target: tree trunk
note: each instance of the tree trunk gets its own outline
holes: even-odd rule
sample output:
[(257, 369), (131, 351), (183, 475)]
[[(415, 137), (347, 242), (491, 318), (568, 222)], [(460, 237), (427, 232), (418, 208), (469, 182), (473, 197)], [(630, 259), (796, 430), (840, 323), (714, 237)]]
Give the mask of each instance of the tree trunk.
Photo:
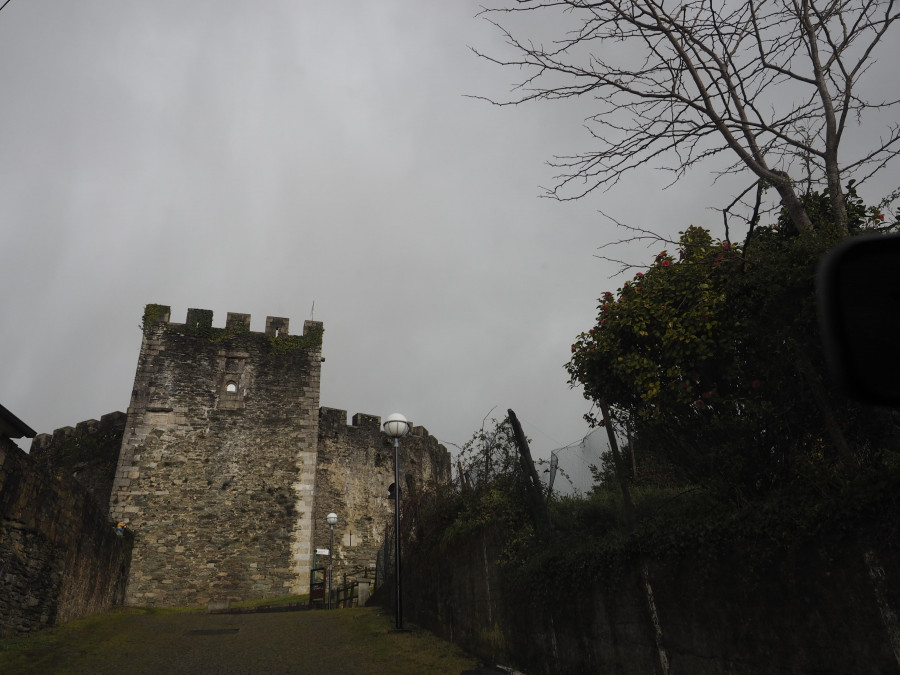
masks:
[(840, 176), (836, 166), (836, 159), (833, 166), (827, 162), (826, 173), (831, 209), (835, 227), (840, 235), (845, 237), (849, 235), (849, 228), (848, 215), (840, 181)]
[(600, 401), (599, 406), (604, 419), (604, 423), (606, 427), (611, 451), (613, 455), (616, 473), (619, 482), (625, 508), (626, 516), (629, 522), (632, 521), (633, 513), (633, 505), (630, 495), (627, 478), (625, 474), (625, 470), (613, 428), (613, 422), (609, 412), (609, 408), (605, 401)]
[(813, 230), (812, 223), (806, 210), (797, 195), (786, 173), (781, 172), (776, 173), (784, 178), (773, 185), (781, 198), (781, 203), (800, 235), (811, 234)]
[(543, 498), (543, 488), (533, 462), (527, 440), (520, 424), (514, 412), (509, 408), (508, 414), (518, 448), (520, 461), (526, 480), (528, 490), (530, 506), (539, 538), (546, 539), (549, 534), (549, 517), (546, 504)]

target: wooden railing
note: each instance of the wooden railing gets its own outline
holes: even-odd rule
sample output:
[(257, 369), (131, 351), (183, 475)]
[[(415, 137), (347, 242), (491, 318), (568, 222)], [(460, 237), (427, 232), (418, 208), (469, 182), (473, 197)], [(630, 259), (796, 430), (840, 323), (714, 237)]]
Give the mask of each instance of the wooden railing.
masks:
[(334, 608), (345, 608), (358, 606), (359, 598), (359, 581), (354, 581), (342, 585), (334, 589)]
[[(311, 580), (310, 591), (310, 607), (319, 607), (346, 608), (359, 606), (361, 600), (364, 605), (373, 587), (373, 569), (365, 569), (361, 576), (351, 581), (347, 581), (347, 575), (343, 575), (343, 583), (339, 585), (332, 584), (331, 590), (333, 601), (329, 606), (328, 597), (327, 577), (325, 573), (315, 577), (315, 583)], [(324, 572), (325, 568), (318, 568)]]

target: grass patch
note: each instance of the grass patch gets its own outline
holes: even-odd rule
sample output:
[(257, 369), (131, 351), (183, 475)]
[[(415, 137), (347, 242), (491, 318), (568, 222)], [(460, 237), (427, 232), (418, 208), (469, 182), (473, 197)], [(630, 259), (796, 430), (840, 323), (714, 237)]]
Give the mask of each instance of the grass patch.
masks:
[[(423, 630), (399, 633), (392, 631), (394, 617), (376, 608), (233, 615), (209, 614), (194, 607), (173, 609), (125, 608), (24, 636), (0, 640), (0, 672), (5, 675), (37, 673), (140, 674), (214, 672), (257, 673), (294, 673), (351, 672), (361, 675), (380, 675), (432, 673), (456, 675), (479, 665), (457, 647)], [(294, 603), (303, 597), (289, 596), (275, 600)]]
[(0, 673), (65, 672), (60, 670), (67, 659), (74, 654), (85, 654), (101, 646), (114, 642), (122, 624), (130, 617), (158, 613), (159, 610), (135, 608), (119, 608), (108, 613), (80, 619), (55, 627), (24, 635), (0, 639)]
[(409, 622), (403, 622), (409, 632), (395, 632), (394, 616), (379, 608), (368, 607), (349, 610), (322, 611), (313, 614), (324, 614), (327, 620), (359, 649), (360, 654), (368, 665), (367, 673), (417, 675), (421, 673), (451, 673), (455, 675), (478, 666), (477, 660), (464, 653), (458, 646), (441, 639)]

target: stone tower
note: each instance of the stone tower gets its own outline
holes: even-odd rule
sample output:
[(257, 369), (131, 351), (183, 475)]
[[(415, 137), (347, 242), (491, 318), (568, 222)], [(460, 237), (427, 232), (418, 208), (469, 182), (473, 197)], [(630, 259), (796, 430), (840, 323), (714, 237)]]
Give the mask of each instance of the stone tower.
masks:
[(288, 318), (267, 317), (265, 333), (250, 332), (250, 315), (229, 313), (225, 328), (213, 328), (210, 310), (189, 309), (185, 324), (170, 323), (168, 306), (148, 305), (144, 314), (142, 345), (110, 502), (111, 517), (126, 522), (136, 536), (126, 603), (142, 605), (195, 605), (232, 597), (249, 599), (307, 592), (312, 555), (322, 328), (321, 322), (305, 321), (302, 337), (288, 335)]

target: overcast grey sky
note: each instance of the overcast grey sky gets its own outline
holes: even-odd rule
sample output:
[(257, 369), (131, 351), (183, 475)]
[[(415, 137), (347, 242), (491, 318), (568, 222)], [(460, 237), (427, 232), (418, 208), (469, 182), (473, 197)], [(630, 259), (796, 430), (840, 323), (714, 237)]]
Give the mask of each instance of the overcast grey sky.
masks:
[[(136, 2), (117, 0), (13, 0), (0, 14), (0, 185), (2, 298), (0, 402), (41, 433), (127, 407), (141, 340), (138, 327), (145, 303), (171, 304), (173, 321), (183, 322), (188, 306), (215, 310), (214, 325), (223, 326), (227, 311), (252, 313), (252, 330), (262, 330), (266, 315), (289, 317), (296, 333), (312, 310), (325, 327), (321, 405), (379, 415), (399, 411), (446, 443), (463, 444), (491, 408), (517, 410), (538, 456), (585, 436), (588, 404), (568, 386), (564, 368), (574, 336), (594, 323), (597, 296), (621, 284), (614, 267), (593, 257), (597, 246), (622, 235), (598, 214), (599, 208), (623, 220), (672, 232), (692, 223), (718, 227), (719, 218), (705, 209), (723, 196), (704, 174), (662, 193), (667, 177), (647, 172), (624, 179), (613, 191), (570, 204), (541, 199), (539, 186), (552, 182), (547, 158), (584, 148), (586, 104), (497, 108), (464, 95), (503, 96), (516, 76), (475, 57), (468, 48), (501, 49), (501, 35), (476, 15), (480, 2), (401, 0), (325, 2), (211, 0)], [(638, 252), (648, 263), (657, 250)]]

